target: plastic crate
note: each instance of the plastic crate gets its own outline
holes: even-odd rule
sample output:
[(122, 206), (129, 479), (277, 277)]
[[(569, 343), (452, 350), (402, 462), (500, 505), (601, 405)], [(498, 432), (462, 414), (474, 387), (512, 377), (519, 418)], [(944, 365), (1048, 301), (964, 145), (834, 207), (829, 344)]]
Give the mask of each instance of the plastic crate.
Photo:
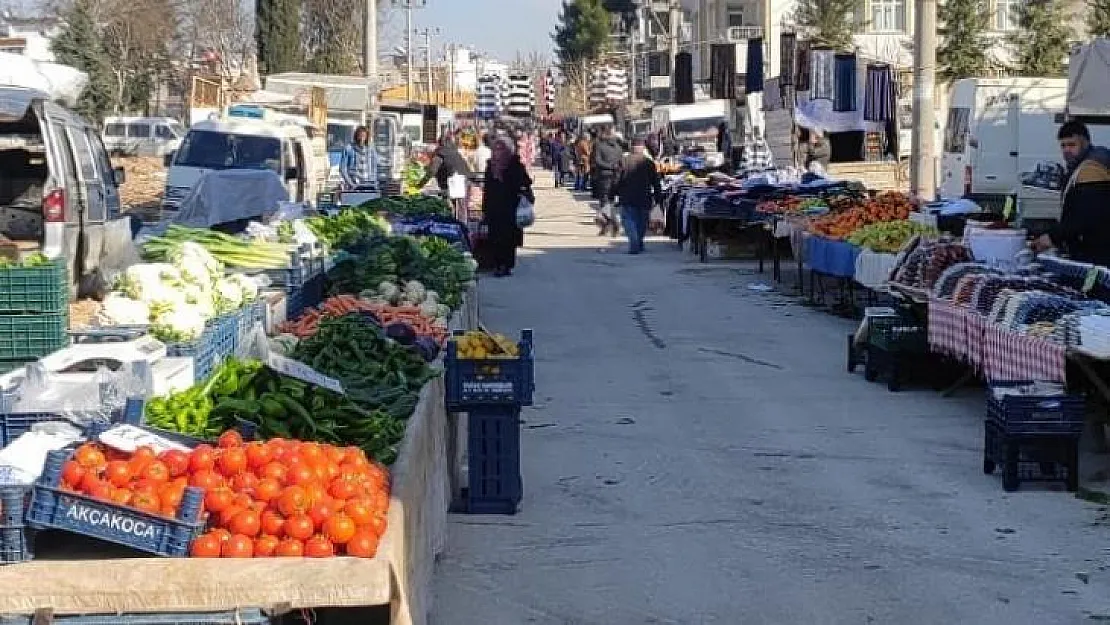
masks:
[(171, 357), (188, 357), (194, 360), (194, 379), (199, 382), (208, 378), (220, 362), (235, 353), (239, 330), (238, 312), (219, 316), (209, 321), (199, 339), (193, 343), (167, 344), (167, 355)]
[(61, 261), (54, 261), (49, 264), (36, 267), (11, 267), (0, 269), (0, 312), (10, 312), (61, 313), (67, 310), (69, 298), (69, 286), (66, 268)]
[[(236, 611), (214, 612), (175, 613), (104, 614), (96, 615), (51, 615), (48, 622), (58, 625), (266, 625), (274, 621), (259, 609), (241, 609)], [(35, 615), (2, 615), (0, 619), (0, 625), (34, 625), (37, 621)]]
[(12, 564), (27, 561), (33, 558), (31, 540), (31, 534), (26, 527), (24, 519), (27, 500), (31, 489), (23, 486), (2, 486), (0, 490), (0, 565)]
[(983, 473), (990, 475), (998, 468), (1002, 468), (1002, 486), (1006, 492), (1018, 491), (1022, 482), (1037, 481), (1063, 481), (1067, 490), (1073, 492), (1078, 490), (1079, 464), (1079, 436), (1009, 434), (1004, 431), (1001, 425), (987, 418), (984, 422)]
[(63, 313), (17, 314), (0, 314), (0, 360), (36, 359), (58, 350), (67, 345), (69, 338), (67, 334), (68, 312)]
[(523, 495), (523, 488), (520, 470), (520, 409), (515, 407), (498, 407), (491, 406), (470, 411), (467, 416), (467, 439), (468, 487), (464, 496), (465, 512), (471, 514), (515, 514)]
[(926, 326), (920, 322), (905, 315), (896, 316), (877, 316), (868, 318), (868, 344), (890, 352), (924, 353), (928, 351), (928, 335)]
[[(533, 332), (528, 329), (522, 331), (519, 347), (519, 357), (515, 359), (495, 359), (473, 360), (458, 358), (456, 342), (448, 341), (445, 365), (446, 401), (449, 410), (461, 411), (473, 406), (531, 406), (533, 402), (534, 376)], [(462, 331), (455, 331), (456, 336), (462, 335)]]
[(1031, 384), (1025, 381), (993, 382), (988, 392), (987, 407), (987, 419), (998, 424), (1007, 435), (1081, 436), (1084, 427), (1086, 406), (1085, 399), (1078, 395), (1039, 396), (1027, 395), (1006, 395), (996, 398), (995, 389), (1009, 388)]
[(201, 515), (203, 490), (193, 487), (187, 487), (178, 510), (177, 517), (173, 519), (98, 500), (82, 495), (65, 491), (60, 488), (62, 465), (71, 457), (72, 449), (48, 452), (43, 473), (32, 489), (31, 503), (26, 519), (28, 525), (36, 529), (56, 529), (111, 542), (156, 555), (175, 557), (186, 557), (191, 542), (205, 527)]

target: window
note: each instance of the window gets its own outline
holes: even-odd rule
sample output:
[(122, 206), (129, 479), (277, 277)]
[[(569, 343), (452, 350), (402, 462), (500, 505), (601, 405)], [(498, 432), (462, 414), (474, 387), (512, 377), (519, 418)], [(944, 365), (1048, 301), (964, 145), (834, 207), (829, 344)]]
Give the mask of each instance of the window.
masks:
[(280, 168), (281, 158), (281, 141), (275, 137), (230, 134), (212, 131), (199, 131), (193, 130), (188, 133), (182, 143), (175, 161), (175, 165), (208, 169), (258, 169), (271, 168), (276, 171)]
[(174, 134), (168, 126), (159, 124), (161, 125), (155, 126), (155, 137), (159, 139), (171, 140), (175, 138)]
[(352, 142), (354, 137), (356, 126), (345, 124), (333, 124), (329, 123), (327, 126), (327, 148), (329, 152), (343, 151), (346, 146)]
[(665, 36), (669, 34), (670, 22), (670, 14), (667, 12), (655, 12), (648, 20), (648, 26), (647, 31), (649, 36)]
[(744, 15), (743, 9), (738, 7), (733, 7), (729, 9), (728, 16), (728, 27), (740, 27), (745, 26)]
[(944, 145), (944, 151), (948, 153), (962, 153), (965, 151), (969, 132), (970, 112), (970, 108), (960, 107), (949, 109), (945, 130)]
[(93, 132), (88, 132), (87, 137), (93, 158), (100, 169), (101, 175), (106, 181), (112, 181), (114, 178), (113, 168), (103, 144), (100, 139)]
[(871, 20), (870, 29), (875, 32), (906, 32), (906, 0), (871, 0)]
[(1012, 31), (1019, 29), (1019, 12), (1021, 5), (1021, 0), (995, 0), (995, 28), (999, 31)]
[(98, 180), (99, 176), (99, 169), (92, 151), (86, 136), (80, 130), (72, 129), (70, 136), (71, 143), (74, 147), (77, 158), (77, 162), (82, 179), (86, 182)]
[(129, 138), (136, 138), (145, 139), (150, 137), (151, 129), (150, 124), (136, 123), (128, 124), (127, 131)]
[(112, 123), (105, 126), (105, 135), (109, 137), (124, 137), (126, 128), (124, 124)]

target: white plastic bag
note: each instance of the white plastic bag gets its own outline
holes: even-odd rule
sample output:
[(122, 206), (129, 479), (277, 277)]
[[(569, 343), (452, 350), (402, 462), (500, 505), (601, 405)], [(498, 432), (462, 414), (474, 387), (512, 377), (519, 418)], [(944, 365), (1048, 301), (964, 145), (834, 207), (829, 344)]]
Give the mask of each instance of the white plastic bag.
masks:
[(516, 222), (519, 228), (526, 228), (532, 226), (535, 221), (535, 216), (534, 205), (526, 197), (521, 197), (516, 209)]
[(466, 177), (461, 174), (454, 174), (448, 178), (448, 194), (450, 199), (464, 199), (466, 196)]

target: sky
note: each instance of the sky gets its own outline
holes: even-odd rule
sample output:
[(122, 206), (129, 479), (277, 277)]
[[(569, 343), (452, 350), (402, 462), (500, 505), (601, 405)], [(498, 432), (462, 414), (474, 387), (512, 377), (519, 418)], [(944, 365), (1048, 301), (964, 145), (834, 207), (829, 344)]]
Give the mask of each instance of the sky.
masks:
[[(419, 29), (439, 27), (441, 33), (432, 46), (439, 49), (442, 44), (453, 43), (473, 48), (506, 62), (513, 61), (518, 51), (524, 54), (537, 51), (549, 56), (553, 48), (551, 37), (562, 4), (561, 0), (427, 0), (427, 7), (414, 11), (414, 26)], [(404, 16), (393, 18), (403, 22)], [(401, 24), (399, 31), (403, 32), (404, 28)]]

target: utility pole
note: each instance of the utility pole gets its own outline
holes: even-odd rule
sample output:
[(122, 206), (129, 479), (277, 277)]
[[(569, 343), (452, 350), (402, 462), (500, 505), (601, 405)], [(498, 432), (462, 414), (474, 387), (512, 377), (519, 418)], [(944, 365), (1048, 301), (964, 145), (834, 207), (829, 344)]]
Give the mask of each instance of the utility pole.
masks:
[(671, 61), (671, 98), (672, 102), (677, 102), (677, 56), (680, 50), (679, 45), (681, 14), (682, 16), (680, 0), (671, 0), (670, 4), (669, 19), (669, 46)]
[(405, 41), (406, 63), (406, 98), (410, 103), (413, 99), (413, 95), (414, 77), (413, 79), (414, 59), (412, 42), (413, 26), (413, 12), (414, 8), (422, 8), (427, 6), (427, 0), (392, 0), (394, 7), (404, 8), (406, 12), (406, 32)]
[(378, 73), (377, 44), (377, 0), (366, 0), (365, 4), (363, 65), (365, 76), (369, 79), (376, 78)]
[(910, 192), (923, 200), (934, 200), (936, 187), (935, 172), (935, 124), (934, 93), (936, 69), (936, 20), (937, 0), (915, 0), (914, 67), (913, 99), (912, 118), (913, 122), (910, 170)]
[(426, 68), (427, 75), (426, 76), (427, 98), (429, 104), (436, 104), (433, 100), (433, 84), (432, 55), (431, 38), (440, 34), (440, 28), (425, 28), (421, 31), (415, 33), (424, 37), (424, 41)]

